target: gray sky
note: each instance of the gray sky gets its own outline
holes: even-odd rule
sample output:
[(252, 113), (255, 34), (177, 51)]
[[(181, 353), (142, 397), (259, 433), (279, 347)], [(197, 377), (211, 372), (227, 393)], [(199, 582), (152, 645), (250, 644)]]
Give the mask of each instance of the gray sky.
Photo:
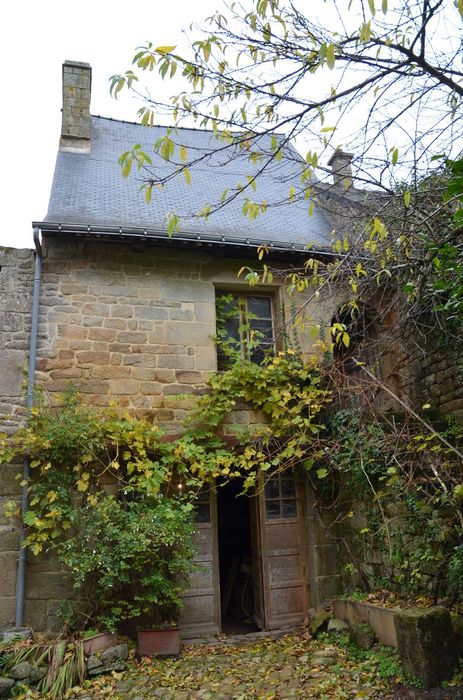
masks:
[[(0, 231), (0, 245), (19, 247), (32, 247), (31, 220), (43, 220), (46, 213), (58, 144), (61, 121), (61, 66), (65, 59), (89, 62), (93, 67), (91, 112), (95, 114), (136, 121), (137, 103), (125, 94), (115, 101), (109, 97), (109, 76), (129, 69), (135, 48), (148, 40), (160, 45), (182, 44), (181, 29), (210, 15), (221, 4), (221, 0), (171, 0), (167, 2), (156, 0), (140, 4), (119, 0), (81, 0), (71, 3), (54, 0), (24, 0), (20, 2), (7, 0), (2, 6), (2, 19), (0, 31), (0, 54), (2, 70), (2, 108), (0, 114), (2, 136), (1, 157), (2, 227)], [(176, 93), (174, 83), (166, 85), (167, 95)]]

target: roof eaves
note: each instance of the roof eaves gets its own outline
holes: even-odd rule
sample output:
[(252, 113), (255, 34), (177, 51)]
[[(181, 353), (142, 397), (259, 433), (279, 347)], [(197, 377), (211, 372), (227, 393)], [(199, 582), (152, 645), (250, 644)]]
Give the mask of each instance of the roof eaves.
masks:
[(160, 241), (176, 243), (189, 243), (195, 245), (213, 245), (249, 249), (256, 249), (263, 245), (274, 251), (282, 253), (312, 254), (317, 253), (325, 256), (336, 257), (330, 248), (320, 246), (310, 246), (294, 243), (284, 243), (259, 239), (227, 237), (222, 234), (215, 235), (208, 233), (199, 234), (186, 231), (182, 231), (169, 236), (167, 230), (113, 225), (99, 225), (80, 223), (72, 223), (44, 221), (42, 222), (32, 222), (32, 227), (38, 227), (43, 233), (66, 234), (71, 234), (99, 238), (108, 238), (124, 240), (132, 239), (144, 241)]

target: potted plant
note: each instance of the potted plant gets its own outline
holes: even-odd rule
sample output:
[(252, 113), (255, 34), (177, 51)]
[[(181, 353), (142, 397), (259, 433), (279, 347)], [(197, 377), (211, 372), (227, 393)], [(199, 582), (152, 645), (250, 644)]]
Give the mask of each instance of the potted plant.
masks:
[(179, 625), (180, 609), (183, 603), (181, 595), (187, 586), (189, 575), (193, 568), (192, 523), (191, 504), (182, 505), (174, 499), (164, 499), (162, 518), (164, 525), (158, 529), (155, 545), (151, 552), (152, 567), (140, 576), (138, 598), (144, 600), (146, 612), (138, 619), (137, 640), (137, 655), (142, 656), (167, 656), (178, 655), (180, 648), (180, 629)]
[[(162, 495), (145, 496), (125, 494), (119, 497), (105, 495), (90, 507), (81, 508), (74, 516), (79, 523), (74, 535), (67, 538), (60, 550), (61, 559), (71, 571), (83, 614), (94, 632), (93, 639), (85, 646), (93, 652), (101, 649), (100, 643), (108, 639), (111, 646), (115, 643), (113, 634), (102, 638), (101, 632), (118, 628), (131, 635), (140, 628), (139, 655), (149, 655), (153, 653), (152, 643), (146, 641), (153, 629), (172, 630), (178, 623), (182, 591), (186, 588), (191, 570), (194, 551), (192, 541), (192, 505), (181, 498)], [(178, 642), (173, 652), (171, 642), (166, 654), (178, 653)], [(180, 637), (178, 633), (163, 635), (167, 638)]]
[(100, 631), (93, 629), (89, 629), (84, 632), (83, 637), (83, 648), (85, 656), (89, 656), (97, 652), (101, 652), (106, 650), (117, 644), (117, 636), (115, 632), (107, 631)]

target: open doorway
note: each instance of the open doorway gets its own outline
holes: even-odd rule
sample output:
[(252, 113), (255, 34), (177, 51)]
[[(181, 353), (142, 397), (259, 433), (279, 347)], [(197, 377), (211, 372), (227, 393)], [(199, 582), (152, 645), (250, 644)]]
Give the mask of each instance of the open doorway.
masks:
[(226, 634), (243, 634), (258, 631), (254, 621), (253, 579), (251, 533), (251, 500), (248, 496), (240, 495), (242, 488), (242, 480), (236, 479), (217, 489), (218, 536), (222, 630)]

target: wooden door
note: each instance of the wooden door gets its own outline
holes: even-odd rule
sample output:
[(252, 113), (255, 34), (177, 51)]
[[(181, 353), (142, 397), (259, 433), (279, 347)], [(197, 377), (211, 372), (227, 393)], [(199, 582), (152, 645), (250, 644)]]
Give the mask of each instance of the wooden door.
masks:
[(271, 478), (261, 477), (258, 498), (258, 511), (260, 527), (260, 545), (257, 552), (260, 559), (261, 581), (261, 591), (257, 593), (257, 600), (262, 599), (260, 616), (263, 612), (262, 629), (276, 629), (302, 623), (308, 612), (308, 588), (304, 541), (303, 492), (302, 486), (292, 473), (285, 473)]
[(215, 490), (209, 489), (204, 491), (199, 495), (196, 510), (195, 532), (194, 543), (196, 547), (195, 563), (199, 566), (190, 578), (190, 588), (183, 596), (184, 606), (181, 612), (181, 629), (183, 638), (190, 638), (220, 633), (220, 597), (217, 532), (217, 507)]

